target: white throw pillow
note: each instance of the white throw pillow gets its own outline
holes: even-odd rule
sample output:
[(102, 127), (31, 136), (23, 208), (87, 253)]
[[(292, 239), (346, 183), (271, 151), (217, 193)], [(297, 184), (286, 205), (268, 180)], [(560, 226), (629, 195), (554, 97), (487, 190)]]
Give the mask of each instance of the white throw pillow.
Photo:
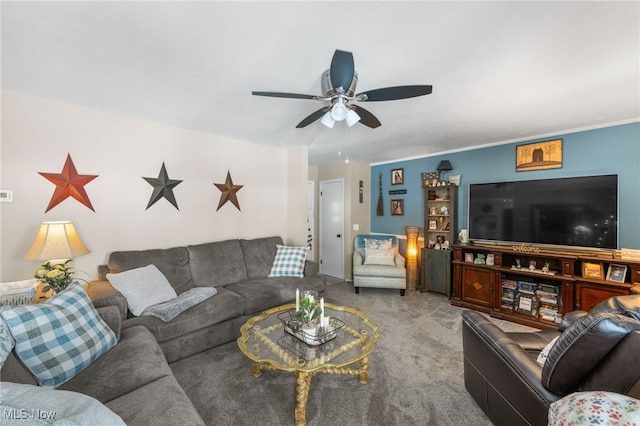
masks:
[(134, 269), (114, 274), (107, 274), (107, 278), (114, 287), (125, 296), (131, 312), (136, 316), (140, 316), (147, 307), (170, 300), (177, 297), (176, 292), (161, 271), (154, 265), (150, 265), (143, 267)]
[(553, 346), (560, 336), (558, 336), (548, 343), (545, 347), (539, 354), (537, 358), (537, 363), (544, 367), (544, 365), (548, 357), (549, 353)]
[(365, 246), (365, 258), (364, 265), (374, 265), (395, 266), (394, 255), (393, 249), (383, 249), (367, 248)]

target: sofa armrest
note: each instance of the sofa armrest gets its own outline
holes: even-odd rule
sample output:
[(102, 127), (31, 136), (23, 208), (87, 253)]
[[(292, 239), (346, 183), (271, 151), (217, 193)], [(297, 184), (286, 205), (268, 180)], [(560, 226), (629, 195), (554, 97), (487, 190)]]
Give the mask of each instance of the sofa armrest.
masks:
[(114, 332), (118, 341), (120, 340), (120, 336), (122, 324), (122, 318), (118, 307), (114, 306), (105, 306), (103, 307), (96, 308), (96, 310), (100, 316), (105, 322)]
[(109, 281), (93, 281), (88, 283), (87, 288), (87, 292), (93, 303), (96, 308), (108, 306), (113, 306), (117, 307), (121, 315), (122, 319), (126, 319), (128, 310), (128, 305), (125, 297), (113, 287)]
[(395, 266), (398, 267), (404, 268), (405, 266), (405, 258), (399, 254), (396, 254), (394, 259), (395, 263)]
[(497, 414), (508, 423), (521, 423), (524, 419), (532, 425), (546, 424), (547, 414), (550, 403), (561, 397), (544, 388), (542, 384), (542, 368), (536, 361), (533, 356), (521, 347), (507, 334), (481, 314), (473, 311), (462, 311), (462, 322), (465, 387), (483, 410), (495, 423), (496, 417), (489, 414)]
[(313, 261), (305, 260), (305, 263), (303, 272), (304, 276), (318, 275), (319, 271), (319, 265), (318, 263)]

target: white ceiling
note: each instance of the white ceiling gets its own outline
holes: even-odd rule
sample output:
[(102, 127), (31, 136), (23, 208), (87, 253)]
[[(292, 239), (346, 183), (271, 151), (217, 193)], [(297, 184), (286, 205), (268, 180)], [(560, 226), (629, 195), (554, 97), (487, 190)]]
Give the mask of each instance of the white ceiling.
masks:
[[(530, 139), (576, 130), (640, 120), (640, 2), (400, 2), (396, 1), (276, 2), (152, 2), (2, 2), (2, 88), (139, 117), (147, 120), (251, 142), (279, 146), (308, 146), (311, 166), (339, 162), (338, 145), (353, 160), (376, 163), (463, 149), (467, 147)], [(328, 68), (335, 48), (353, 52), (359, 79), (358, 92), (389, 86), (412, 84), (433, 84), (433, 94), (412, 99), (362, 104), (383, 122), (377, 130), (360, 125), (330, 129), (317, 122), (301, 130), (295, 124), (322, 105), (316, 101), (251, 96), (251, 90), (270, 90), (321, 95), (320, 74)]]

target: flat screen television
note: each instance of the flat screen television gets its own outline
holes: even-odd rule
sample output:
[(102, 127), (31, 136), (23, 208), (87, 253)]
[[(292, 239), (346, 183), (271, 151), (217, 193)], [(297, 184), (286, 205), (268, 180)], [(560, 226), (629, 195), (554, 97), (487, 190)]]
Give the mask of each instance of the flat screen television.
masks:
[(596, 176), (474, 184), (469, 185), (469, 215), (468, 222), (470, 239), (498, 242), (532, 243), (552, 245), (612, 249), (616, 249), (618, 241), (618, 175), (600, 175)]

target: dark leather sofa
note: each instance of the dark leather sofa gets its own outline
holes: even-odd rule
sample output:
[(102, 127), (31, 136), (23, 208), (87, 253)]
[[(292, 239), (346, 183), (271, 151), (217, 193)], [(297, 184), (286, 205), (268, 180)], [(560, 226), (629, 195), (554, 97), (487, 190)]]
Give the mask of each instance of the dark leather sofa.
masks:
[[(576, 311), (567, 314), (558, 328), (529, 333), (523, 332), (504, 332), (483, 315), (474, 311), (462, 311), (465, 387), (477, 403), (495, 425), (547, 425), (548, 410), (551, 403), (573, 392), (594, 390), (609, 391), (640, 398), (640, 364), (637, 360), (640, 349), (640, 295), (613, 297), (594, 307), (590, 312)], [(560, 336), (549, 351), (544, 367), (536, 362), (538, 355), (556, 336)]]

